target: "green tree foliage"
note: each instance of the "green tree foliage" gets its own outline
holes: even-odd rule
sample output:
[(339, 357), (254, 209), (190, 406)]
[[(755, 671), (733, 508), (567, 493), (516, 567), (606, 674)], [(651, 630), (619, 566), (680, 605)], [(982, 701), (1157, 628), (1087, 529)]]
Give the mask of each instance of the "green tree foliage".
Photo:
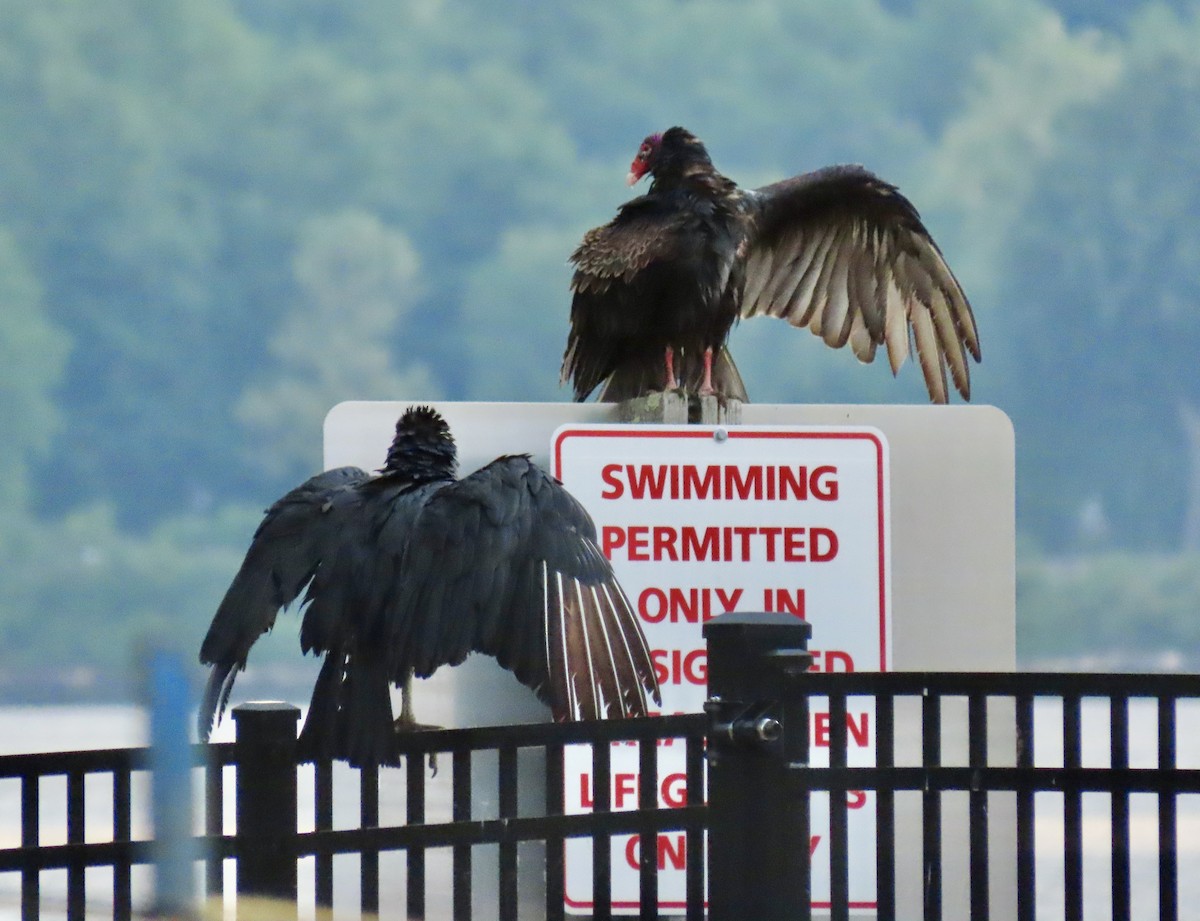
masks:
[[(229, 506), (201, 515), (179, 515), (138, 536), (121, 530), (111, 504), (97, 504), (75, 511), (54, 522), (23, 522), (7, 516), (0, 540), (5, 576), (0, 582), (0, 685), (6, 693), (35, 697), (65, 693), (73, 685), (77, 694), (89, 700), (126, 698), (138, 691), (127, 674), (140, 643), (150, 636), (166, 637), (188, 652), (197, 651), (213, 613), (240, 562), (262, 512), (256, 507)], [(295, 663), (299, 658), (298, 619), (284, 615), (272, 641), (255, 648), (255, 664), (276, 661)]]
[(1056, 560), (1026, 558), (1017, 568), (1017, 587), (1020, 613), (1017, 632), (1019, 661), (1051, 667), (1087, 656), (1109, 668), (1179, 665), (1194, 671), (1200, 666), (1195, 650), (1200, 649), (1200, 621), (1195, 617), (1196, 600), (1200, 595), (1200, 558), (1194, 553), (1178, 555), (1109, 552)]
[[(206, 621), (264, 505), (319, 465), (319, 420), (342, 397), (567, 400), (557, 381), (569, 306), (567, 258), (585, 228), (606, 220), (629, 193), (620, 180), (641, 136), (679, 122), (699, 132), (723, 171), (750, 187), (835, 161), (862, 161), (911, 195), (967, 289), (979, 317), (985, 358), (974, 377), (976, 400), (1001, 405), (1017, 422), (1020, 530), (1029, 544), (1056, 553), (1100, 546), (1147, 552), (1176, 546), (1185, 502), (1179, 400), (1200, 406), (1189, 343), (1195, 338), (1200, 215), (1194, 179), (1200, 148), (1200, 27), (1194, 2), (1081, 4), (1072, 0), (816, 0), (801, 5), (755, 0), (618, 0), (605, 4), (498, 4), (475, 0), (209, 0), (10, 0), (0, 5), (0, 386), (6, 405), (0, 484), (0, 630), (10, 657), (46, 617), (81, 625), (103, 618), (123, 638), (164, 615)], [(919, 371), (866, 367), (779, 323), (757, 319), (734, 330), (732, 346), (754, 398), (764, 401), (924, 401)], [(82, 660), (96, 655), (79, 629), (59, 651)], [(1027, 580), (1026, 600), (1051, 595)], [(1191, 585), (1164, 580), (1183, 599)]]
[(1200, 333), (1200, 198), (1195, 179), (1200, 137), (1200, 62), (1193, 52), (1200, 35), (1200, 15), (1180, 17), (1158, 7), (1135, 19), (1115, 76), (1059, 114), (1050, 153), (1027, 161), (1029, 192), (1023, 195), (995, 261), (996, 335), (1007, 347), (1011, 375), (999, 389), (1020, 438), (1021, 522), (1053, 548), (1069, 546), (1081, 508), (1099, 502), (1117, 546), (1177, 548), (1181, 535), (1187, 461), (1179, 418), (1180, 404), (1200, 402), (1200, 385), (1190, 344)]
[(308, 221), (299, 231), (293, 269), (299, 301), (267, 344), (271, 360), (263, 370), (262, 383), (251, 383), (235, 408), (245, 430), (253, 461), (266, 475), (268, 486), (280, 481), (298, 483), (320, 469), (322, 424), (328, 408), (345, 399), (437, 398), (429, 371), (417, 355), (403, 373), (394, 372), (389, 348), (419, 292), (418, 257), (408, 239), (365, 212), (350, 211)]
[[(578, 229), (559, 226), (517, 227), (503, 233), (496, 252), (472, 270), (463, 293), (464, 334), (462, 345), (464, 354), (470, 356), (470, 390), (483, 399), (559, 401), (570, 393), (559, 385), (559, 373), (565, 341), (564, 306), (570, 303), (568, 288), (571, 273), (563, 252), (562, 242), (578, 236)], [(511, 361), (514, 344), (522, 360)]]
[(61, 416), (53, 392), (58, 382), (67, 353), (67, 334), (46, 317), (39, 284), (20, 253), (13, 235), (0, 229), (0, 403), (4, 408), (5, 422), (0, 440), (0, 515), (23, 508), (28, 499), (29, 466), (44, 456), (59, 428)]

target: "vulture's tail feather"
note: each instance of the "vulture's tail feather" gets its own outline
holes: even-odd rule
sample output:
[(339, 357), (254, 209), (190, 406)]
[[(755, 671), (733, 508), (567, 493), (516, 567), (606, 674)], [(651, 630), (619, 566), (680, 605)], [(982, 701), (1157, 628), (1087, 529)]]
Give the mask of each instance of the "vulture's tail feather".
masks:
[(352, 658), (347, 667), (341, 721), (344, 733), (344, 749), (341, 755), (354, 766), (399, 765), (399, 753), (394, 725), (386, 663), (376, 658), (356, 659)]
[(304, 724), (297, 742), (300, 760), (307, 762), (329, 760), (340, 756), (339, 715), (343, 685), (344, 653), (331, 651), (327, 655), (316, 680)]

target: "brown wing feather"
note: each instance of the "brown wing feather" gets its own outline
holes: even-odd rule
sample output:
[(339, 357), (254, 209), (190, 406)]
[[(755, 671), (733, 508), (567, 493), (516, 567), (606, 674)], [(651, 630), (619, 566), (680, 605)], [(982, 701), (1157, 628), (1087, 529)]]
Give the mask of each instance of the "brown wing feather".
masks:
[(546, 654), (549, 680), (548, 695), (556, 721), (646, 716), (646, 701), (641, 689), (650, 688), (658, 700), (649, 653), (643, 634), (636, 627), (636, 615), (616, 581), (589, 584), (543, 566), (543, 588)]
[(657, 260), (671, 258), (678, 250), (677, 236), (679, 216), (666, 215), (660, 210), (652, 210), (644, 204), (644, 197), (632, 201), (623, 206), (614, 221), (587, 231), (579, 245), (569, 259), (576, 268), (572, 283), (572, 291), (603, 291), (616, 279), (627, 280)]
[(963, 398), (970, 399), (969, 356), (978, 362), (981, 355), (975, 321), (968, 300), (913, 206), (897, 189), (859, 166), (831, 167), (770, 185), (747, 195), (747, 207), (752, 216), (741, 313), (747, 317), (765, 313), (786, 318), (793, 326), (808, 327), (832, 347), (842, 347), (849, 341), (858, 359), (871, 362), (877, 346), (885, 346), (894, 373), (908, 356), (910, 336), (932, 401), (947, 402), (946, 367)]

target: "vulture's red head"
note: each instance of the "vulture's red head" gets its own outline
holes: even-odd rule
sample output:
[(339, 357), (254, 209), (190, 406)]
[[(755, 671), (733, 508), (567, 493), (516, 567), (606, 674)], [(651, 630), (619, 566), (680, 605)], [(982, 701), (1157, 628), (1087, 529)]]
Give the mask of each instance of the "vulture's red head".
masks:
[(648, 136), (643, 140), (634, 159), (631, 164), (627, 179), (627, 185), (632, 186), (638, 182), (646, 173), (652, 170), (654, 161), (662, 142), (662, 134), (656, 133)]
[(659, 179), (684, 175), (690, 165), (701, 164), (711, 168), (711, 162), (703, 143), (686, 129), (676, 126), (662, 133), (651, 134), (643, 140), (631, 165), (626, 184), (631, 186), (648, 173)]

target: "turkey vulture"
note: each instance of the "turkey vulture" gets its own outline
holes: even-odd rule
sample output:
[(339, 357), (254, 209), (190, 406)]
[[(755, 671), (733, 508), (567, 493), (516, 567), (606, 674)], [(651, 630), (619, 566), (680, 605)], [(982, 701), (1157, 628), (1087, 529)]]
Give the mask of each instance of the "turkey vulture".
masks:
[[(256, 639), (273, 626), (278, 611), (303, 594), (302, 650), (325, 655), (299, 742), (305, 758), (339, 757), (358, 765), (398, 762), (395, 730), (415, 727), (407, 685), (413, 673), (426, 678), (440, 666), (460, 664), (473, 650), (491, 655), (550, 706), (556, 721), (645, 715), (647, 690), (659, 699), (657, 681), (641, 627), (596, 540), (595, 526), (587, 512), (559, 483), (524, 455), (501, 457), (461, 480), (456, 477), (456, 448), (447, 424), (431, 407), (413, 407), (400, 416), (384, 466), (375, 474), (347, 466), (316, 475), (278, 500), (267, 511), (203, 641), (199, 659), (212, 667), (197, 722), (202, 741), (223, 711), (234, 680)], [(402, 715), (393, 725), (389, 684), (405, 686)]]
[(872, 362), (877, 346), (884, 346), (894, 374), (914, 349), (932, 402), (947, 403), (946, 368), (963, 399), (970, 399), (969, 356), (980, 361), (976, 324), (967, 299), (911, 203), (897, 189), (860, 166), (833, 166), (746, 191), (715, 169), (702, 142), (680, 126), (644, 139), (631, 166), (630, 186), (648, 173), (653, 177), (649, 192), (622, 205), (613, 221), (588, 231), (573, 255), (571, 327), (562, 368), (562, 381), (571, 380), (578, 401), (607, 381), (601, 400), (616, 401), (675, 386), (745, 400), (745, 389), (724, 345), (738, 317), (774, 316), (810, 330), (836, 349), (848, 343), (861, 362)]

